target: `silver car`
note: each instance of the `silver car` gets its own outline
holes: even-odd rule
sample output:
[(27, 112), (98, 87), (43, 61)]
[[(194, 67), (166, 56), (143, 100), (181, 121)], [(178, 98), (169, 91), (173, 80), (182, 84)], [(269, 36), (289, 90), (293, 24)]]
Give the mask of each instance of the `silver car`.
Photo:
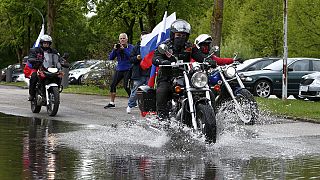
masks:
[(303, 98), (304, 99), (306, 98), (313, 101), (320, 101), (320, 72), (316, 72), (311, 74), (305, 75), (303, 76), (299, 87), (299, 97)]

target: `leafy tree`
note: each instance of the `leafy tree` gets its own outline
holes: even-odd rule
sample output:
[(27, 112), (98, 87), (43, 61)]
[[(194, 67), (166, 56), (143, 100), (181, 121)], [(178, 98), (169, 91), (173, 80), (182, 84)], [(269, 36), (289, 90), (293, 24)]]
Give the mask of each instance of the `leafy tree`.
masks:
[(316, 57), (320, 58), (320, 31), (319, 33), (320, 25), (320, 0), (301, 0), (299, 1), (289, 1), (288, 8), (289, 6), (288, 19), (288, 44), (289, 56), (293, 57), (298, 56), (312, 57)]

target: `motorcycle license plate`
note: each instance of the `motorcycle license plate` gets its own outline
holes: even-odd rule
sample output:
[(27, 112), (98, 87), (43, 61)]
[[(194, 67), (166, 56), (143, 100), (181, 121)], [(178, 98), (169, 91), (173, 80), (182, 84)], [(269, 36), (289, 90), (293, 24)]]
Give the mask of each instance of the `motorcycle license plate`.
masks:
[(305, 92), (309, 91), (308, 90), (308, 86), (300, 86), (300, 91)]

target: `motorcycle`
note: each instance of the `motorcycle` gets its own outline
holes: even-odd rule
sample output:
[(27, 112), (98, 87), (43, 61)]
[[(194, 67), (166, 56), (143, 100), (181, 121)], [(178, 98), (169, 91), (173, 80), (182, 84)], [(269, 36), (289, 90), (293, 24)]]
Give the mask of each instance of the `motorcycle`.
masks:
[(60, 101), (60, 94), (62, 91), (61, 81), (64, 74), (62, 71), (62, 66), (59, 60), (60, 56), (56, 54), (44, 52), (44, 60), (42, 65), (37, 72), (39, 79), (38, 83), (36, 85), (36, 94), (35, 98), (31, 102), (31, 109), (33, 113), (39, 113), (42, 106), (46, 106), (48, 115), (51, 116), (55, 116), (58, 112)]
[[(253, 96), (245, 87), (236, 70), (236, 66), (240, 63), (234, 60), (234, 63), (228, 65), (218, 66), (214, 69), (209, 72), (209, 85), (215, 95), (215, 103), (216, 111), (226, 103), (233, 102), (234, 108), (236, 109), (236, 113), (242, 122), (248, 125), (254, 125), (258, 117), (259, 111), (257, 103)], [(233, 59), (236, 59), (237, 55), (235, 55)]]
[[(160, 67), (171, 67), (174, 74), (171, 87), (173, 93), (171, 102), (167, 102), (170, 109), (170, 117), (175, 117), (176, 120), (192, 128), (196, 132), (200, 132), (205, 135), (207, 143), (216, 143), (216, 119), (214, 109), (210, 103), (214, 100), (213, 95), (208, 85), (208, 79), (206, 69), (210, 68), (209, 63), (200, 63), (196, 62), (192, 63), (185, 63), (181, 60), (178, 60), (172, 53), (171, 55), (176, 58), (176, 62), (174, 62), (170, 65), (160, 65)], [(142, 114), (147, 111), (155, 111), (155, 90), (144, 86), (139, 88), (137, 92), (138, 98), (138, 103)], [(158, 45), (158, 51), (163, 54), (168, 53), (168, 47), (164, 44)]]

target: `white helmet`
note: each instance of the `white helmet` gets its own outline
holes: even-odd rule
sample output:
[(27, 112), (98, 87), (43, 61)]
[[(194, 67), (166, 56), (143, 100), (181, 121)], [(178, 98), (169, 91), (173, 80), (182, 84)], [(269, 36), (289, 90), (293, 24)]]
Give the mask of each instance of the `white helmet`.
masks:
[(212, 37), (210, 35), (206, 34), (200, 34), (195, 40), (194, 44), (195, 44), (198, 49), (200, 49), (200, 45), (198, 44), (206, 42), (207, 43), (211, 43), (212, 41)]
[(44, 35), (42, 35), (40, 39), (40, 43), (45, 42), (49, 42), (50, 46), (52, 42), (52, 40), (51, 36), (50, 36), (46, 34)]

